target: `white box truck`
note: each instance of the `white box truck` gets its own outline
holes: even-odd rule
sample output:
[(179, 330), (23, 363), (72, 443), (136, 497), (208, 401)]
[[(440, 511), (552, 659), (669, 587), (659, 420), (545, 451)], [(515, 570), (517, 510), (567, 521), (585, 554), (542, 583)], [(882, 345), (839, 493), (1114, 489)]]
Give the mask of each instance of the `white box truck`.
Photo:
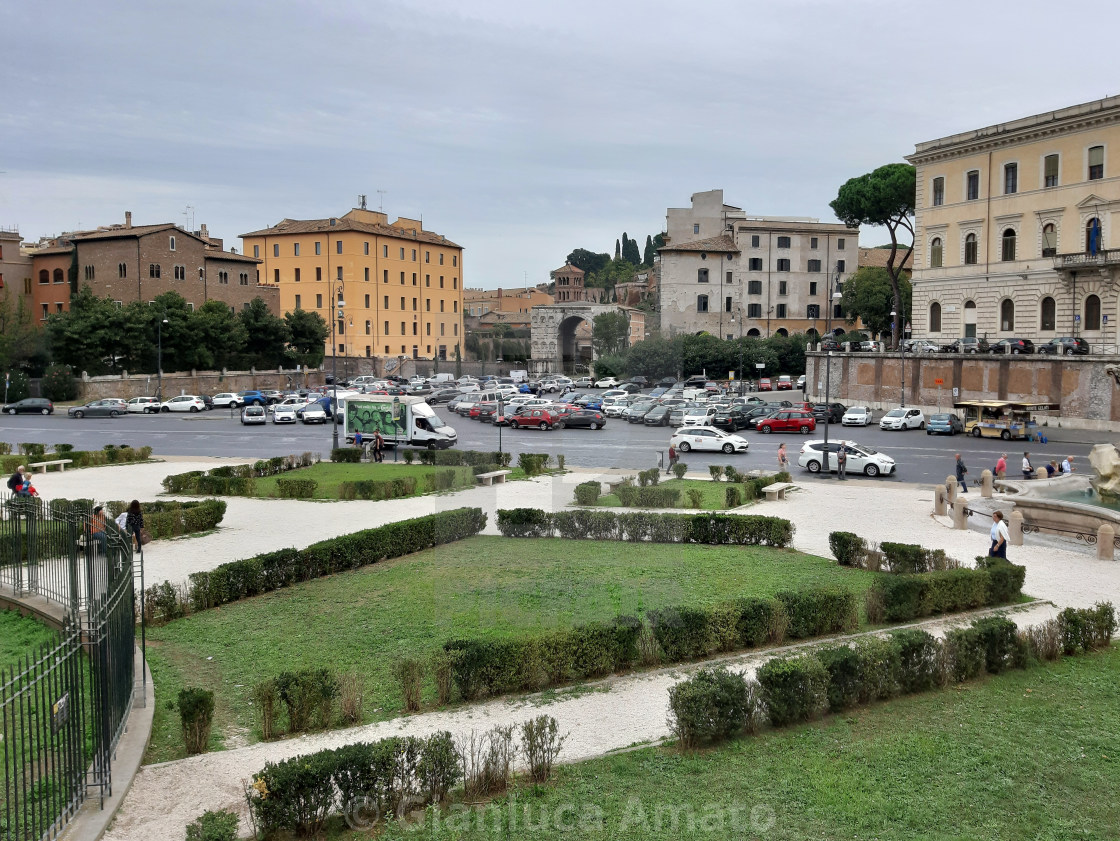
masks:
[(357, 395), (348, 397), (342, 407), (345, 441), (353, 444), (355, 432), (361, 431), (364, 443), (372, 441), (375, 432), (380, 432), (386, 444), (409, 445), (431, 449), (445, 449), (454, 447), (457, 442), (457, 435), (454, 429), (446, 424), (421, 397), (411, 396), (394, 397), (373, 395)]

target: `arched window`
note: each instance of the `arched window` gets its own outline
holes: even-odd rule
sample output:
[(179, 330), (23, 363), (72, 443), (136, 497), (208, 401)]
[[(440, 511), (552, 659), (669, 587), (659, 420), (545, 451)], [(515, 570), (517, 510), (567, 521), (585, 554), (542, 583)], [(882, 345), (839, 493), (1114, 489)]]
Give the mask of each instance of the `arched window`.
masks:
[(50, 280), (50, 273), (48, 270), (44, 269), (39, 271), (39, 284), (49, 284)]
[(756, 338), (761, 336), (760, 331), (756, 328), (752, 328), (747, 331), (746, 336)]
[(937, 268), (941, 267), (943, 262), (943, 249), (941, 237), (936, 237), (931, 241), (930, 248), (930, 268)]
[(1085, 299), (1083, 321), (1083, 329), (1094, 331), (1100, 330), (1101, 326), (1101, 302), (1099, 296), (1092, 294)]
[(697, 295), (697, 313), (705, 313), (709, 311), (708, 300), (709, 300), (707, 295)]
[(1052, 331), (1056, 329), (1056, 304), (1053, 297), (1047, 296), (1041, 300), (1040, 325), (1040, 329), (1044, 331)]
[(1086, 253), (1096, 255), (1102, 248), (1102, 233), (1100, 221), (1096, 216), (1087, 221), (1085, 232), (1085, 249)]
[(966, 265), (975, 265), (977, 262), (977, 256), (978, 252), (977, 245), (977, 236), (973, 233), (969, 233), (965, 238), (964, 261)]
[(53, 273), (53, 277), (54, 283), (64, 283), (64, 271), (60, 268), (56, 268)]
[(941, 306), (937, 301), (930, 304), (929, 315), (929, 332), (941, 332)]
[(1014, 229), (1008, 228), (1002, 234), (1002, 242), (1001, 259), (1004, 261), (1014, 261), (1016, 258), (1016, 234)]
[(776, 332), (776, 334), (784, 337), (788, 337), (788, 330), (785, 328), (779, 328)]
[(1056, 228), (1053, 223), (1048, 223), (1043, 227), (1042, 234), (1042, 257), (1052, 257), (1056, 255), (1057, 251), (1057, 237)]
[(1002, 301), (1000, 307), (1000, 330), (1007, 332), (1014, 330), (1014, 302), (1009, 298)]

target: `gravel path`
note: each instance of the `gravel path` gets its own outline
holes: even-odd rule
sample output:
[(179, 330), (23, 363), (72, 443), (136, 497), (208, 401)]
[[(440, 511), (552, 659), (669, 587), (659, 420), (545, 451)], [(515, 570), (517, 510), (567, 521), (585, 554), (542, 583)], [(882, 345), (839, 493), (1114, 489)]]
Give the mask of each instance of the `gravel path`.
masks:
[[(186, 824), (205, 809), (230, 808), (243, 811), (241, 784), (267, 762), (352, 742), (373, 740), (395, 734), (425, 735), (444, 729), (461, 736), (499, 724), (523, 722), (543, 706), (569, 735), (562, 758), (570, 762), (667, 737), (667, 690), (698, 664), (612, 678), (558, 693), (496, 700), (339, 731), (250, 746), (143, 768), (105, 838), (114, 840), (180, 837)], [(189, 572), (271, 549), (305, 545), (324, 538), (417, 515), (467, 505), (481, 507), (491, 515), (488, 533), (494, 533), (494, 512), (501, 507), (528, 506), (556, 510), (571, 502), (573, 485), (590, 477), (592, 471), (576, 471), (562, 476), (401, 501), (318, 503), (230, 498), (225, 525), (215, 534), (188, 540), (156, 542), (146, 552), (147, 581), (180, 580)], [(876, 541), (893, 540), (941, 547), (963, 561), (987, 552), (987, 526), (977, 521), (971, 531), (952, 531), (944, 518), (933, 518), (931, 488), (854, 480), (845, 485), (815, 483), (780, 501), (758, 503), (749, 512), (787, 517), (796, 524), (795, 548), (828, 557), (828, 531), (842, 527)], [(1058, 606), (1086, 606), (1102, 599), (1120, 600), (1120, 562), (1098, 561), (1086, 546), (1031, 537), (1023, 547), (1010, 547), (1011, 560), (1027, 567), (1025, 591)], [(44, 496), (153, 499), (165, 474), (213, 466), (215, 460), (180, 460), (165, 463), (69, 472), (42, 482)], [(1051, 617), (1058, 608), (1041, 603), (1011, 614), (1021, 624), (1033, 624)], [(775, 652), (729, 656), (725, 661), (747, 673)], [(924, 623), (934, 633), (967, 620), (959, 618)]]

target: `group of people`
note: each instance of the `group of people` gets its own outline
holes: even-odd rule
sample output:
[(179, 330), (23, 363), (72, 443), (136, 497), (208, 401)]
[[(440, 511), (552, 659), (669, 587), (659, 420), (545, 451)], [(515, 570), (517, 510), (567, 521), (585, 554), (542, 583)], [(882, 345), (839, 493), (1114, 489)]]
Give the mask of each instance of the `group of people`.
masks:
[[(1044, 465), (1048, 479), (1058, 475), (1071, 475), (1075, 470), (1073, 464), (1074, 456), (1068, 455), (1060, 463), (1055, 459)], [(966, 475), (968, 471), (960, 453), (955, 453), (955, 475), (960, 492), (967, 492)], [(1029, 452), (1024, 452), (1022, 464), (1022, 471), (1024, 479), (1033, 479), (1035, 475), (1035, 470), (1031, 462)], [(1007, 467), (1007, 453), (1002, 453), (996, 463), (994, 471), (995, 478), (1005, 478)]]
[(39, 495), (37, 491), (32, 484), (31, 475), (24, 465), (19, 465), (13, 475), (8, 479), (7, 484), (8, 489), (13, 495), (21, 497), (38, 497)]
[(384, 459), (384, 440), (379, 430), (375, 430), (371, 441), (367, 442), (360, 430), (355, 432), (354, 439), (355, 446), (367, 453), (372, 453), (374, 462), (381, 463)]
[[(145, 541), (144, 524), (144, 519), (139, 501), (134, 499), (125, 510), (115, 520), (116, 525), (123, 531), (128, 534), (135, 548), (139, 550)], [(97, 544), (103, 555), (107, 550), (107, 535), (108, 519), (103, 506), (99, 505), (94, 507), (92, 516), (89, 523), (89, 532), (91, 537)]]

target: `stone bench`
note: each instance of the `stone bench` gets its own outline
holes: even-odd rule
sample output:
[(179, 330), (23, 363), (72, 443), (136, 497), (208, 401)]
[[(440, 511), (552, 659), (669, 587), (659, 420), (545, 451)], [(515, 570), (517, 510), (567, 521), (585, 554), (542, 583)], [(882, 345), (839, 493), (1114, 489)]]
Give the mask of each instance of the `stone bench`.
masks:
[(476, 478), (481, 484), (489, 486), (495, 483), (506, 483), (506, 477), (513, 472), (509, 470), (501, 470), (478, 474), (477, 473)]
[(785, 500), (787, 491), (796, 487), (793, 483), (774, 483), (763, 488), (766, 496), (767, 500)]
[(64, 472), (66, 465), (72, 464), (72, 459), (59, 459), (34, 463), (29, 465), (31, 469), (42, 468), (42, 472), (45, 474), (50, 466), (58, 465), (60, 472)]

